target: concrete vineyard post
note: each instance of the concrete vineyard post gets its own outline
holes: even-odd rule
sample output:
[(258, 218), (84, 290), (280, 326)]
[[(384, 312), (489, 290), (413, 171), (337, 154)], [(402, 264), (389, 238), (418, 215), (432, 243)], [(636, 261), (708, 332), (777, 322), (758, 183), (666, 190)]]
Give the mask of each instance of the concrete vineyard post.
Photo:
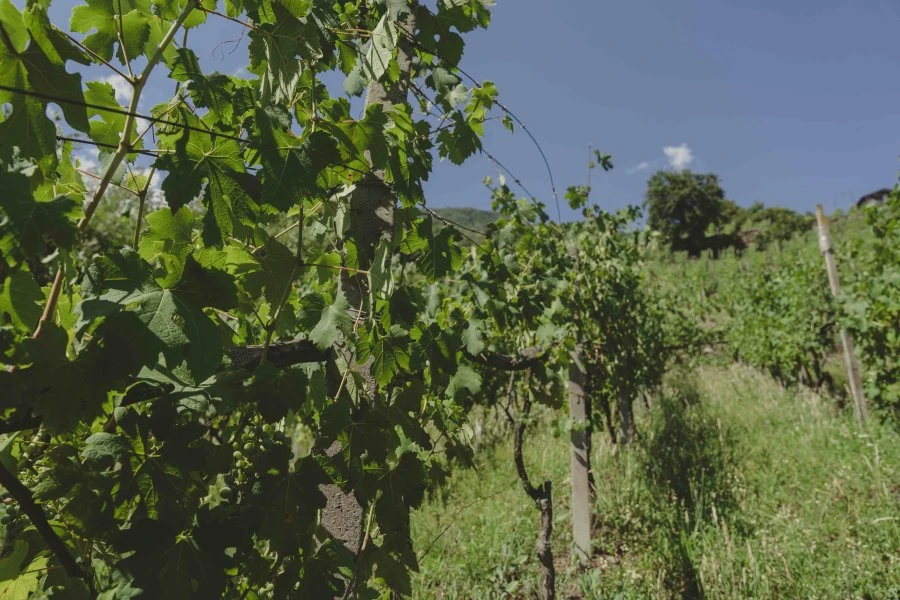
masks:
[(570, 366), (568, 391), (571, 422), (571, 460), (573, 537), (576, 555), (582, 565), (588, 564), (591, 553), (591, 525), (592, 503), (589, 476), (590, 468), (588, 420), (591, 416), (586, 414), (585, 390), (585, 372), (580, 349), (578, 347), (572, 354), (572, 361)]
[[(845, 364), (847, 369), (852, 396), (857, 420), (861, 425), (865, 424), (867, 417), (866, 401), (862, 389), (860, 367), (855, 357), (853, 342), (848, 329), (841, 327), (840, 334)], [(816, 208), (816, 214), (818, 226), (820, 250), (824, 257), (831, 291), (835, 298), (840, 298), (840, 286), (832, 244), (827, 222), (822, 206), (818, 204)]]

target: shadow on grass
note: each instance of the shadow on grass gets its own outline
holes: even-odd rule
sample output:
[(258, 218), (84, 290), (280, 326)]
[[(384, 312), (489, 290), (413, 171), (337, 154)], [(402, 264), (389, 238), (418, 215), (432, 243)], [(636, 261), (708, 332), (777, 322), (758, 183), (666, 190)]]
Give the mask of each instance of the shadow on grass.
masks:
[(705, 594), (695, 564), (698, 559), (691, 547), (692, 535), (706, 527), (718, 527), (719, 519), (733, 512), (739, 504), (732, 490), (733, 475), (737, 467), (734, 442), (719, 421), (709, 416), (700, 400), (700, 394), (691, 375), (676, 378), (659, 400), (653, 411), (648, 431), (641, 444), (643, 465), (658, 524), (654, 533), (657, 551), (667, 566), (662, 583), (673, 595), (685, 598), (704, 598)]

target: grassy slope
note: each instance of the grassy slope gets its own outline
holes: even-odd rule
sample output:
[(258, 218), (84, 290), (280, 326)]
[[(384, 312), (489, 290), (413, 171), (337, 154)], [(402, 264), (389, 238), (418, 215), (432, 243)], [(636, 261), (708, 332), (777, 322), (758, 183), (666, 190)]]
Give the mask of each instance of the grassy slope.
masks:
[[(655, 401), (651, 410), (641, 415), (642, 440), (634, 450), (614, 455), (602, 434), (596, 434), (593, 460), (599, 491), (596, 504), (595, 566), (586, 572), (577, 574), (566, 555), (571, 538), (568, 518), (567, 439), (560, 425), (545, 418), (526, 441), (527, 459), (532, 479), (547, 473), (554, 482), (555, 541), (560, 597), (608, 598), (693, 597), (702, 592), (707, 598), (900, 598), (900, 460), (900, 435), (894, 430), (875, 427), (865, 434), (857, 431), (849, 416), (836, 418), (825, 400), (809, 393), (787, 391), (759, 373), (736, 367), (700, 367), (694, 377), (673, 379), (680, 387)], [(415, 546), (424, 550), (444, 531), (422, 561), (413, 585), (418, 598), (534, 597), (539, 569), (533, 554), (538, 514), (516, 481), (509, 442), (481, 452), (477, 471), (456, 472), (442, 498), (434, 498), (413, 516)]]

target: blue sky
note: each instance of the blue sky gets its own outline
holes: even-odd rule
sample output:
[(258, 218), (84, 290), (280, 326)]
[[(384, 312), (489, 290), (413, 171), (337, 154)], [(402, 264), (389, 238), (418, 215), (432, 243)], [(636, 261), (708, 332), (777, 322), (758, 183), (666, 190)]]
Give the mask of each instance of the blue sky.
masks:
[[(463, 66), (473, 77), (495, 81), (503, 101), (526, 123), (547, 154), (560, 195), (568, 185), (585, 183), (589, 144), (613, 155), (614, 171), (593, 176), (594, 199), (610, 209), (641, 202), (648, 178), (657, 169), (685, 167), (718, 174), (728, 197), (745, 206), (756, 200), (807, 212), (821, 202), (827, 210), (849, 207), (859, 196), (894, 183), (900, 170), (900, 42), (900, 6), (895, 0), (811, 1), (681, 0), (677, 2), (630, 0), (623, 2), (498, 0), (490, 28), (469, 35)], [(489, 206), (489, 196), (481, 180), (499, 171), (487, 158), (475, 157), (462, 167), (440, 162), (426, 188), (430, 206)], [(509, 135), (499, 124), (489, 129), (485, 148), (511, 169), (556, 214), (544, 165), (530, 141), (523, 134)], [(219, 42), (238, 38), (239, 31), (218, 20), (190, 34), (206, 69), (234, 73), (246, 56), (241, 49), (228, 55), (229, 45), (213, 50)], [(55, 1), (51, 13), (55, 22), (65, 21), (75, 1)], [(147, 92), (147, 107), (164, 98), (163, 89)], [(563, 218), (574, 215), (563, 206)]]

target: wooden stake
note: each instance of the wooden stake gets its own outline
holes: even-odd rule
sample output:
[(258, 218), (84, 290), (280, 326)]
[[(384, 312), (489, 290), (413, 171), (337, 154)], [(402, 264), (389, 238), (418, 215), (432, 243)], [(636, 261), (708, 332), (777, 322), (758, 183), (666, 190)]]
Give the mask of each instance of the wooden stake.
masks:
[(591, 416), (586, 414), (584, 386), (585, 382), (585, 373), (580, 348), (572, 352), (572, 361), (569, 374), (569, 410), (572, 423), (571, 437), (572, 518), (575, 553), (582, 566), (589, 564), (591, 553), (591, 526), (592, 504), (589, 479), (590, 465), (588, 430), (588, 420)]
[[(854, 403), (856, 417), (859, 424), (864, 425), (867, 418), (866, 400), (863, 394), (860, 371), (860, 367), (855, 357), (853, 342), (848, 330), (842, 327), (839, 331), (843, 348), (844, 359), (847, 370)], [(840, 297), (840, 286), (832, 244), (828, 229), (827, 221), (821, 204), (817, 204), (816, 211), (819, 235), (819, 243), (820, 249), (825, 259), (827, 273), (832, 294), (836, 299)]]

